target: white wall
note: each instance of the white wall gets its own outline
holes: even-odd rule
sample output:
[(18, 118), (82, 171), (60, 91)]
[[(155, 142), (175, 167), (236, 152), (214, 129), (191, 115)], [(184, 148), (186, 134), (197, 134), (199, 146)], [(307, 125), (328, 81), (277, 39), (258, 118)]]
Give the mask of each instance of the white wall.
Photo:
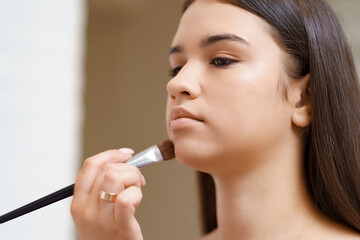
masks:
[[(0, 0), (0, 184), (1, 188), (0, 199), (0, 215), (74, 182), (80, 155), (83, 63), (86, 4), (84, 0), (63, 0), (59, 1), (41, 0)], [(0, 239), (8, 240), (15, 239), (37, 240), (46, 239), (70, 239), (73, 235), (73, 225), (69, 211), (70, 201), (66, 200), (0, 225)]]

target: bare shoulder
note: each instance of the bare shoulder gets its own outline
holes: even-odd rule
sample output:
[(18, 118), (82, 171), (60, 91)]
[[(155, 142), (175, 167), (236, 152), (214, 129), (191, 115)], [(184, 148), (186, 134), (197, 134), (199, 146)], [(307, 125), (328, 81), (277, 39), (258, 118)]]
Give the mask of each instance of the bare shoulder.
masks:
[(330, 239), (333, 240), (360, 240), (360, 233), (353, 233), (351, 234), (342, 234), (341, 236), (337, 236), (333, 238)]
[(360, 233), (352, 231), (348, 232), (337, 238), (335, 239), (338, 240), (360, 240)]
[(342, 225), (337, 225), (337, 226), (327, 231), (327, 234), (324, 234), (322, 239), (333, 240), (360, 240), (360, 233), (354, 230), (349, 228)]
[[(360, 233), (348, 228), (341, 225), (336, 226), (330, 229), (327, 229), (327, 231), (322, 231), (320, 232), (307, 235), (308, 239), (312, 239), (335, 240), (360, 240)], [(217, 231), (215, 230), (201, 237), (192, 240), (219, 240), (220, 238)]]
[[(318, 219), (314, 223), (313, 221), (311, 227), (309, 228), (310, 232), (311, 233), (307, 236), (314, 238), (314, 239), (335, 240), (360, 240), (360, 232), (349, 226), (343, 224), (325, 215), (322, 215), (322, 218)], [(314, 230), (312, 233), (310, 229)]]

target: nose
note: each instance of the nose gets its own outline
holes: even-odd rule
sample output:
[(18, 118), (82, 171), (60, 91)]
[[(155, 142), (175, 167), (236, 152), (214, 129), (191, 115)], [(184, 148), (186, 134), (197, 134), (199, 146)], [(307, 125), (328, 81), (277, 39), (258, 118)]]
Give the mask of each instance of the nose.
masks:
[(169, 96), (172, 100), (190, 99), (195, 99), (200, 95), (201, 91), (199, 75), (198, 71), (193, 67), (192, 68), (189, 64), (185, 64), (182, 68), (175, 77), (174, 77), (169, 81), (167, 85), (167, 89)]

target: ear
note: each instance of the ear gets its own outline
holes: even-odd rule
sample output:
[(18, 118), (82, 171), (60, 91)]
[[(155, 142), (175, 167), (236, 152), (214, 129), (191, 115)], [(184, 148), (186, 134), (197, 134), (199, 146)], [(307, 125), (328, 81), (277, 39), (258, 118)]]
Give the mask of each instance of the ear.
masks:
[(291, 102), (293, 109), (293, 111), (291, 117), (292, 123), (299, 127), (304, 127), (308, 126), (311, 122), (312, 120), (311, 97), (311, 93), (309, 85), (310, 81), (310, 74), (307, 74), (307, 75), (300, 79), (293, 80), (292, 88), (293, 92), (293, 96), (292, 97), (293, 101)]

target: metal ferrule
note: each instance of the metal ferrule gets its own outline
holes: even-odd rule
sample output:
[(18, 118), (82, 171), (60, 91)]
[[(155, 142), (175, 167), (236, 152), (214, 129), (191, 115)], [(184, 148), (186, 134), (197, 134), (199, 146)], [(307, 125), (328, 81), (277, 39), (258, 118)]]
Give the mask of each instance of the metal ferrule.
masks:
[(160, 162), (164, 161), (160, 151), (157, 145), (155, 145), (135, 155), (125, 163), (135, 166), (139, 168), (150, 165)]

